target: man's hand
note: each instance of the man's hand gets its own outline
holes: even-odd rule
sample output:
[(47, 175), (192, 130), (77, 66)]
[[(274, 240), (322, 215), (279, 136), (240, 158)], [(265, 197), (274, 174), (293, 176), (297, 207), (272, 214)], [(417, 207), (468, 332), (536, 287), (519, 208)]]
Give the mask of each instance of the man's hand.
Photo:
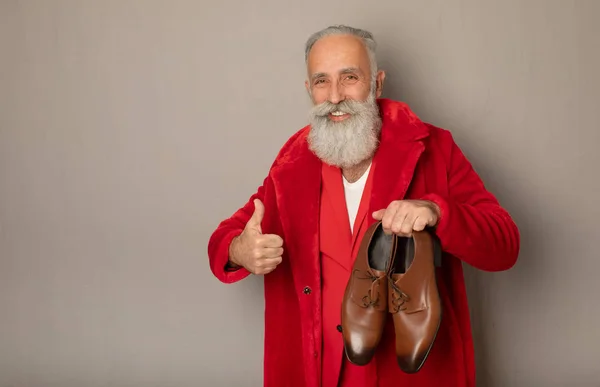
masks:
[(440, 213), (439, 207), (434, 203), (430, 201), (418, 200), (399, 200), (391, 202), (387, 208), (379, 210), (373, 213), (373, 218), (382, 222), (382, 226), (385, 233), (390, 234), (395, 234), (399, 236), (411, 236), (413, 231), (421, 231), (428, 227), (433, 227), (437, 225), (439, 219)]
[(242, 266), (250, 272), (254, 274), (267, 274), (274, 270), (278, 264), (282, 262), (283, 247), (283, 240), (280, 236), (272, 234), (262, 235), (261, 224), (264, 214), (264, 204), (258, 199), (254, 200), (255, 209), (254, 213), (247, 223), (243, 231), (240, 235), (233, 239), (229, 249), (230, 262), (238, 266)]

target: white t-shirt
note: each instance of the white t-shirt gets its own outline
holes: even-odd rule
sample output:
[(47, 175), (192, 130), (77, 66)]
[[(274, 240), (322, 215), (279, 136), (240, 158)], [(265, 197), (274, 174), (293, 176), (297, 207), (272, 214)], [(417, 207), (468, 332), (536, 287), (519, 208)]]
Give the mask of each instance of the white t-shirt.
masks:
[(371, 167), (371, 163), (365, 172), (357, 181), (353, 183), (349, 183), (342, 174), (346, 203), (350, 224), (351, 232), (353, 232), (354, 223), (357, 215), (358, 210), (361, 200), (364, 189), (369, 173)]

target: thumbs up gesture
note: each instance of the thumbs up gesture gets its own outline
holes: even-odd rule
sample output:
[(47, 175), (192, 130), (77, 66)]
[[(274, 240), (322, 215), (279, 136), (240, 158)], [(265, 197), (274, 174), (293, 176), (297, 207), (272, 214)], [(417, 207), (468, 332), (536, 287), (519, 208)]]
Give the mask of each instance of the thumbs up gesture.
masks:
[(263, 203), (258, 199), (254, 200), (255, 209), (254, 213), (247, 223), (242, 233), (237, 237), (233, 239), (229, 249), (230, 253), (230, 260), (233, 264), (244, 267), (250, 272), (254, 274), (267, 274), (274, 270), (282, 260), (283, 248), (283, 240), (280, 236), (272, 234), (262, 234), (261, 222), (264, 216), (265, 209)]

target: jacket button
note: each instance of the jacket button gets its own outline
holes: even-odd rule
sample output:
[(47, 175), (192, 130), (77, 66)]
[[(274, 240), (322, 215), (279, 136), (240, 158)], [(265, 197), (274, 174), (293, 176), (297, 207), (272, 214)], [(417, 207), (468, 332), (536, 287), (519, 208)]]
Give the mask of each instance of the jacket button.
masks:
[(311, 290), (310, 287), (306, 286), (303, 290), (303, 292), (306, 296), (307, 295), (311, 294)]
[(341, 325), (337, 325), (336, 330), (337, 328), (337, 331), (341, 333), (342, 331), (342, 326)]

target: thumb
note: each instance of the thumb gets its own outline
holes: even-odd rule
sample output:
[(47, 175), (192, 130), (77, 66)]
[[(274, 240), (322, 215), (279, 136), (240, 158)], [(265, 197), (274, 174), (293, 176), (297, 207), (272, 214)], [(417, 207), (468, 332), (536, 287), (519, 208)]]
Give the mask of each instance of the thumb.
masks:
[(382, 220), (386, 210), (384, 209), (380, 209), (382, 210), (374, 211), (372, 215), (374, 219), (379, 221)]
[(255, 209), (253, 214), (251, 218), (249, 220), (247, 224), (247, 227), (251, 227), (257, 230), (262, 233), (261, 223), (263, 219), (265, 210), (263, 204), (260, 199), (255, 199), (254, 202)]

